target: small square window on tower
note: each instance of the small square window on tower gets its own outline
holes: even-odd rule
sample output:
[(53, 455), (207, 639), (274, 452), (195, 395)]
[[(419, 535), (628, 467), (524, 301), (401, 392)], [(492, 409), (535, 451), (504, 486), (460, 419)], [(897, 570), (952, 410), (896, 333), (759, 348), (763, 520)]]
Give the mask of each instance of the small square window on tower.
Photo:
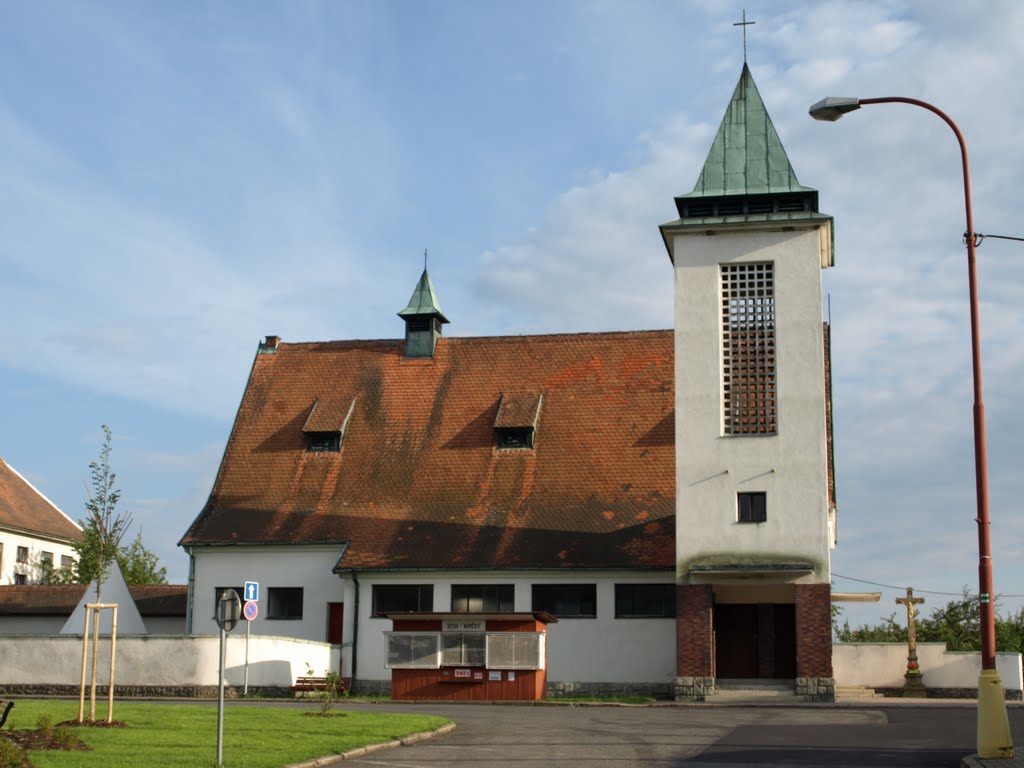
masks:
[(766, 521), (766, 492), (746, 492), (737, 494), (737, 520), (741, 523), (757, 523)]

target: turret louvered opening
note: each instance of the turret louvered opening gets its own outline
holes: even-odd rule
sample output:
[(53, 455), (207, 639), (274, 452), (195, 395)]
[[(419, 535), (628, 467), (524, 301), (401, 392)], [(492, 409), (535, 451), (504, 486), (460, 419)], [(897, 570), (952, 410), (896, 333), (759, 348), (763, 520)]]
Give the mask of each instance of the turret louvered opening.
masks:
[(818, 212), (817, 192), (799, 192), (795, 193), (768, 195), (734, 196), (687, 198), (677, 198), (677, 206), (680, 217), (684, 219), (730, 216), (763, 215), (777, 213), (804, 212)]

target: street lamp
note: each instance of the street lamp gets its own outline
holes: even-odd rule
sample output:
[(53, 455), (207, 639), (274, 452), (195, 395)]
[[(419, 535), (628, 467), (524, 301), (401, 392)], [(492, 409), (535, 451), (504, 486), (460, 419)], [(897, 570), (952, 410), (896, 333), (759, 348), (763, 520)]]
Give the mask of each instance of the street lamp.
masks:
[(867, 105), (886, 103), (905, 103), (929, 110), (945, 121), (955, 134), (961, 154), (966, 220), (964, 239), (967, 250), (974, 397), (973, 414), (978, 537), (979, 547), (979, 594), (982, 667), (978, 687), (978, 753), (981, 758), (1008, 758), (1013, 756), (1013, 747), (1001, 682), (995, 664), (995, 618), (992, 600), (993, 590), (984, 408), (982, 396), (982, 376), (975, 250), (979, 237), (973, 228), (968, 155), (964, 137), (952, 119), (937, 107), (924, 101), (905, 97), (884, 97), (863, 99), (848, 97), (828, 97), (810, 107), (809, 112), (814, 119), (834, 122), (846, 114)]

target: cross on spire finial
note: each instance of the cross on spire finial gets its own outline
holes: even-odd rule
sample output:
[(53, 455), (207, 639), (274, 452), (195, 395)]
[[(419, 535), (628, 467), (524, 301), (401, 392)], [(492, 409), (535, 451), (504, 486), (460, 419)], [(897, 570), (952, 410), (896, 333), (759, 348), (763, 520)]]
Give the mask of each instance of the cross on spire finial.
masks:
[(745, 9), (743, 9), (741, 22), (734, 23), (733, 26), (741, 26), (743, 33), (743, 48), (744, 62), (746, 65), (747, 59), (747, 42), (746, 44), (747, 32), (746, 27), (757, 23), (754, 21), (746, 21)]

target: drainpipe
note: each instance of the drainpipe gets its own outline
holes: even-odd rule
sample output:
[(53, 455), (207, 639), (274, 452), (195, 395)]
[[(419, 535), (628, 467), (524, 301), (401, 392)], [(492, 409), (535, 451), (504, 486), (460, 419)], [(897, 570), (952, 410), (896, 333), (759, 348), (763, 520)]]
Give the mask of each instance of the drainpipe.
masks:
[(185, 548), (189, 558), (189, 571), (187, 587), (186, 622), (186, 635), (192, 635), (194, 593), (195, 568), (194, 557), (191, 547)]
[(354, 692), (356, 687), (357, 669), (358, 633), (359, 621), (359, 612), (360, 586), (357, 572), (353, 569), (352, 573), (355, 595), (354, 594), (353, 618), (353, 627), (351, 659), (351, 679), (349, 689)]

